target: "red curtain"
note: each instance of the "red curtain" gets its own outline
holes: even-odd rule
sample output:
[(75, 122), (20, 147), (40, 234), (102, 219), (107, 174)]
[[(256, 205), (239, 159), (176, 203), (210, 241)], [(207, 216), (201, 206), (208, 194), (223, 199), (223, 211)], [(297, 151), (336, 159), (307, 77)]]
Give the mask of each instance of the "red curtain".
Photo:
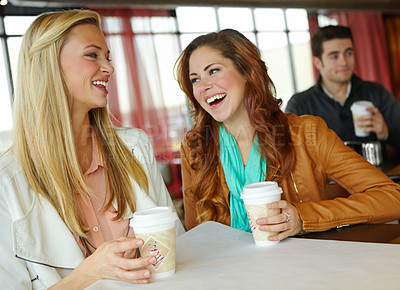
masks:
[[(318, 21), (318, 14), (316, 13), (310, 13), (309, 11), (308, 15), (308, 19), (310, 36), (311, 37), (314, 35), (317, 30), (319, 26)], [(314, 79), (316, 80), (318, 79), (319, 73), (318, 69), (314, 66), (313, 65), (313, 69)]]
[(400, 16), (388, 16), (384, 18), (384, 24), (387, 38), (388, 42), (388, 48), (391, 68), (393, 88), (393, 92), (399, 101), (400, 99)]
[(103, 17), (116, 17), (119, 21), (119, 33), (112, 32), (115, 28), (108, 28), (105, 21), (103, 21), (103, 30), (106, 38), (118, 34), (121, 38), (128, 77), (130, 111), (129, 115), (124, 117), (120, 109), (116, 79), (121, 73), (117, 68), (111, 79), (109, 105), (110, 112), (116, 119), (114, 123), (126, 126), (131, 126), (142, 129), (148, 134), (151, 140), (156, 154), (170, 154), (170, 146), (168, 136), (168, 116), (165, 105), (159, 97), (151, 96), (148, 89), (148, 84), (143, 78), (143, 73), (140, 80), (139, 75), (143, 70), (140, 66), (140, 55), (137, 51), (135, 44), (135, 35), (132, 29), (131, 22), (132, 17), (170, 16), (170, 11), (163, 9), (154, 10), (150, 9), (130, 9), (126, 8), (106, 9), (91, 9), (96, 11)]
[[(384, 25), (382, 13), (376, 12), (331, 12), (331, 13), (325, 15), (337, 20), (338, 24), (350, 27), (353, 35), (355, 55), (355, 73), (365, 80), (378, 82), (384, 85), (389, 91), (393, 92), (390, 71), (389, 58), (386, 41)], [(310, 31), (311, 35), (316, 31), (316, 22), (318, 24), (317, 15), (309, 15)]]
[[(154, 45), (151, 40), (145, 48), (149, 53), (144, 57), (140, 55), (143, 51), (138, 44), (135, 33), (132, 29), (131, 21), (132, 17), (141, 17), (170, 16), (170, 11), (163, 9), (159, 10), (147, 9), (92, 9), (99, 13), (102, 17), (103, 31), (110, 46), (116, 41), (122, 45), (123, 64), (119, 67), (114, 64), (115, 71), (110, 80), (109, 93), (109, 109), (115, 119), (113, 124), (139, 128), (144, 130), (151, 139), (155, 156), (171, 196), (178, 198), (182, 197), (182, 186), (179, 151), (172, 149), (177, 145), (171, 146), (178, 141), (168, 136), (170, 127), (167, 109), (162, 94), (151, 92), (150, 83), (155, 84), (160, 87), (156, 72), (150, 81), (146, 76), (143, 58), (156, 58)], [(107, 27), (106, 17), (112, 17), (116, 20), (111, 27)], [(121, 78), (127, 82), (123, 81), (124, 87), (124, 93), (118, 91), (118, 82), (122, 83)], [(153, 72), (157, 71), (158, 67), (150, 65)], [(111, 59), (116, 57), (111, 48)], [(186, 126), (183, 122), (182, 126), (184, 131)]]
[(389, 60), (387, 47), (382, 13), (376, 12), (339, 12), (337, 15), (338, 23), (341, 25), (349, 26), (352, 30), (354, 42), (356, 59), (355, 67), (355, 71), (362, 79), (378, 82), (382, 84), (390, 91), (392, 91), (392, 86), (390, 72)]

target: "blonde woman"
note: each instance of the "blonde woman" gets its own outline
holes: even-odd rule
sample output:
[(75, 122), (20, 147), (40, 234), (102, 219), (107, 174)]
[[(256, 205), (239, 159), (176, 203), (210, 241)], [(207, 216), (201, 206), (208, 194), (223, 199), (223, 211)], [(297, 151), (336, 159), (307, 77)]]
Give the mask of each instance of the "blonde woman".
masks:
[[(2, 233), (0, 240), (0, 282), (5, 289), (83, 289), (99, 279), (116, 279), (137, 283), (147, 283), (151, 273), (142, 267), (154, 262), (152, 257), (136, 258), (136, 249), (144, 243), (135, 237), (129, 225), (129, 219), (136, 210), (159, 205), (173, 205), (157, 168), (148, 137), (142, 131), (135, 129), (115, 129), (111, 124), (107, 107), (108, 81), (114, 69), (110, 63), (109, 52), (104, 36), (100, 29), (99, 16), (95, 12), (82, 10), (41, 14), (33, 23), (25, 34), (21, 49), (15, 103), (15, 137), (13, 145), (0, 159), (0, 226)], [(184, 232), (182, 225), (178, 224), (178, 233)]]

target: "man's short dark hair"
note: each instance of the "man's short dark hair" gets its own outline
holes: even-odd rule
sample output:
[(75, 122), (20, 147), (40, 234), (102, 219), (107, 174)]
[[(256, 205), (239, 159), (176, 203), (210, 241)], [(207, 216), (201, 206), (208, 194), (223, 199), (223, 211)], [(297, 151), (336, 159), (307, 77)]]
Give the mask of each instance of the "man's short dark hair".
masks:
[(350, 39), (353, 43), (353, 39), (351, 30), (349, 27), (337, 25), (338, 26), (332, 25), (327, 26), (318, 28), (316, 32), (313, 36), (311, 40), (311, 46), (313, 55), (321, 59), (322, 53), (322, 48), (323, 42), (334, 39)]

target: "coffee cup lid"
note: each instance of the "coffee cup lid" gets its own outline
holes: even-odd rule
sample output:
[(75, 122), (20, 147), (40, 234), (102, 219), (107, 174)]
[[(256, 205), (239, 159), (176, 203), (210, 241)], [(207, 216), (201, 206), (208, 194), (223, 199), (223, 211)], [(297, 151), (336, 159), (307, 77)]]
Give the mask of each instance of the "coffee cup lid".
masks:
[(370, 101), (362, 100), (364, 101), (357, 101), (353, 103), (350, 107), (352, 109), (356, 108), (357, 107), (364, 107), (362, 108), (372, 107), (374, 106), (372, 102)]
[(130, 226), (134, 228), (141, 227), (147, 227), (170, 223), (175, 222), (178, 218), (177, 213), (173, 212), (171, 207), (165, 206), (161, 206), (159, 207), (155, 207), (142, 210), (138, 211), (134, 213), (132, 218), (130, 221)]
[(241, 194), (241, 198), (244, 199), (255, 199), (264, 197), (269, 196), (281, 194), (283, 192), (281, 187), (279, 187), (277, 183), (272, 181), (263, 181), (265, 182), (261, 182), (249, 184), (243, 187), (243, 191)]
[(250, 193), (242, 192), (241, 195), (241, 199), (252, 200), (250, 199), (255, 199), (272, 196), (276, 195), (280, 195), (283, 192), (281, 188), (276, 189), (278, 190), (268, 191), (267, 195), (264, 191), (264, 193), (260, 192), (256, 193)]
[(277, 182), (271, 181), (264, 181), (260, 182), (257, 182), (249, 184), (248, 184), (243, 187), (244, 191), (252, 191), (259, 190), (260, 188), (264, 189), (271, 190), (279, 188)]

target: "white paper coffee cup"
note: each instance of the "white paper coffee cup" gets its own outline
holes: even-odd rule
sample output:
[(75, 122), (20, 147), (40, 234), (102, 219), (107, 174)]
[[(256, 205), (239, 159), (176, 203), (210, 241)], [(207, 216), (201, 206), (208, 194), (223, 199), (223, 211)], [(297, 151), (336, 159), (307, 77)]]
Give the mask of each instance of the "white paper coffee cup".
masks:
[(130, 225), (133, 229), (136, 237), (142, 239), (144, 243), (140, 250), (141, 256), (144, 257), (151, 255), (156, 258), (156, 263), (153, 264), (147, 267), (151, 272), (151, 278), (155, 279), (164, 278), (171, 276), (175, 273), (175, 245), (176, 233), (175, 225), (178, 218), (176, 213), (172, 211), (172, 207), (155, 207), (135, 212), (130, 222)]
[(356, 120), (361, 116), (368, 115), (372, 113), (368, 111), (367, 112), (367, 108), (374, 107), (373, 103), (369, 101), (357, 101), (352, 104), (350, 108), (352, 112), (354, 127), (355, 131), (355, 135), (359, 137), (366, 137), (370, 134), (368, 132), (364, 132), (364, 128), (358, 127), (356, 123)]
[(253, 237), (256, 245), (268, 246), (276, 244), (280, 241), (269, 241), (268, 238), (269, 236), (277, 234), (276, 232), (267, 232), (259, 230), (259, 225), (256, 224), (256, 220), (259, 218), (280, 214), (280, 209), (273, 209), (275, 210), (268, 209), (267, 204), (272, 202), (279, 201), (281, 198), (282, 189), (278, 185), (276, 182), (266, 181), (265, 182), (261, 182), (249, 184), (243, 187), (243, 191), (241, 195), (245, 206)]

